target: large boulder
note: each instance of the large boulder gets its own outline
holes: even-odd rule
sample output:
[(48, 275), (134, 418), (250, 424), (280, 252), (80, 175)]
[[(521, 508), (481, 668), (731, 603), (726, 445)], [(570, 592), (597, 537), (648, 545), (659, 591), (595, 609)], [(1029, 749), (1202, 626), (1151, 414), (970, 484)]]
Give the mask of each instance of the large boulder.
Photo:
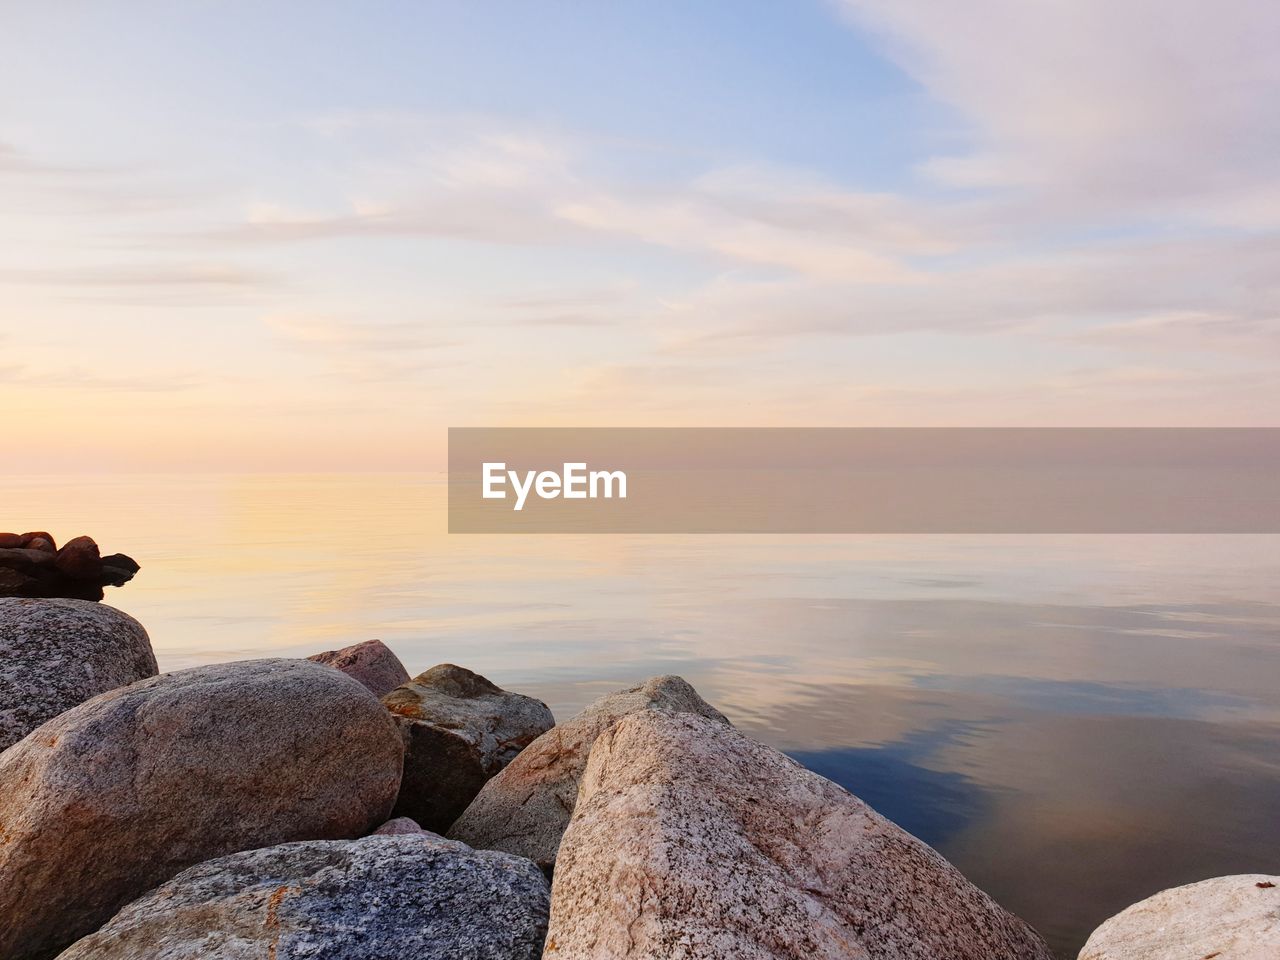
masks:
[(555, 724), (553, 716), (544, 703), (531, 697), (504, 691), (480, 675), (451, 664), (439, 664), (383, 697), (383, 702), (401, 723), (406, 747), (404, 778), (395, 808), (396, 817), (409, 817), (431, 831), (443, 832), (469, 804), (484, 784), (515, 758), (524, 747)]
[(549, 905), (547, 882), (534, 863), (504, 854), (476, 851), (426, 832), (410, 835), (370, 837), (352, 841), (317, 841), (285, 844), (231, 855), (194, 866), (120, 911), (106, 926), (61, 953), (60, 960), (335, 960), (537, 960), (541, 953)]
[(691, 713), (728, 726), (728, 720), (699, 696), (692, 686), (678, 676), (654, 677), (637, 686), (601, 697), (570, 721), (558, 725), (528, 746), (509, 766), (487, 783), (447, 834), (476, 848), (502, 850), (532, 859), (546, 870), (551, 869), (578, 796), (579, 783), (592, 746), (598, 736), (626, 716), (642, 710), (653, 710), (668, 714)]
[(400, 784), (403, 744), (394, 723), (377, 698), (356, 681), (328, 667), (301, 660), (262, 660), (195, 668), (161, 676), (105, 693), (47, 722), (0, 756), (0, 956), (8, 960), (40, 960), (100, 926), (125, 904), (193, 864), (232, 852), (295, 840), (357, 838), (386, 820)]
[(1079, 955), (1079, 960), (1167, 960), (1171, 958), (1217, 958), (1221, 960), (1274, 960), (1280, 956), (1280, 877), (1254, 874), (1221, 877), (1166, 890), (1131, 906), (1102, 924), (1090, 937)]
[(0, 598), (0, 752), (46, 721), (100, 693), (157, 675), (157, 665), (146, 630), (136, 620), (109, 606), (85, 600)]
[(1002, 909), (931, 848), (883, 818), (845, 790), (730, 727), (695, 715), (640, 711), (603, 733), (592, 748), (575, 811), (557, 858), (546, 953), (548, 960), (696, 957), (700, 960), (845, 960), (852, 958), (907, 960), (1052, 960), (1052, 954), (1031, 928)]
[(357, 680), (377, 696), (382, 697), (410, 680), (409, 674), (397, 656), (380, 640), (373, 639), (337, 650), (312, 655), (307, 659), (334, 667)]

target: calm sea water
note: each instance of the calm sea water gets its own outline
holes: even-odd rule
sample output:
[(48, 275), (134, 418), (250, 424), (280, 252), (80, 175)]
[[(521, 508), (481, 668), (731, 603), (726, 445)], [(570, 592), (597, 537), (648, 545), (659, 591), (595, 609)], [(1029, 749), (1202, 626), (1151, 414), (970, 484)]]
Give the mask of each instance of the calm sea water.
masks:
[(0, 529), (49, 529), (61, 540), (84, 532), (143, 564), (137, 580), (106, 598), (143, 621), (164, 669), (271, 655), (297, 656), (380, 636), (415, 673), (443, 660), (461, 663), (512, 689), (540, 696), (563, 718), (604, 692), (657, 673), (681, 673), (743, 728), (853, 791), (940, 850), (998, 900), (1033, 923), (1064, 957), (1073, 956), (1091, 928), (1117, 910), (1164, 887), (1232, 872), (1280, 872), (1280, 538), (1272, 536), (1162, 537), (520, 537), (447, 535), (443, 477), (114, 476), (0, 480)]

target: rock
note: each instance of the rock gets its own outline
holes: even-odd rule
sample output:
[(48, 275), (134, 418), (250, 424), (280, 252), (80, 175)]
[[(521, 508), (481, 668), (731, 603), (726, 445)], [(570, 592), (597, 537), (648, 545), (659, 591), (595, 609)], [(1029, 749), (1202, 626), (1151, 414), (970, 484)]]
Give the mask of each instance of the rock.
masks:
[(406, 747), (404, 778), (394, 814), (411, 818), (428, 829), (440, 832), (447, 828), (468, 805), (487, 780), (500, 771), (528, 744), (555, 724), (547, 705), (533, 698), (504, 691), (480, 675), (451, 664), (439, 664), (383, 697), (383, 702), (402, 724)]
[(381, 640), (373, 639), (337, 650), (312, 655), (307, 659), (334, 667), (357, 680), (379, 697), (383, 697), (411, 678), (399, 659)]
[(30, 587), (36, 583), (35, 579), (17, 571), (0, 566), (0, 597), (24, 596)]
[(88, 537), (75, 537), (58, 551), (51, 536), (41, 531), (21, 535), (0, 534), (0, 596), (18, 596), (48, 598), (67, 598), (101, 601), (105, 585), (120, 586), (129, 581), (140, 569), (137, 563), (121, 553), (101, 558), (97, 543)]
[(49, 533), (42, 531), (30, 532), (21, 535), (21, 545), (26, 548), (49, 553), (56, 553), (56, 541)]
[(56, 562), (56, 553), (22, 547), (20, 548), (0, 549), (0, 564), (8, 568), (32, 574), (37, 574), (50, 567), (54, 566)]
[(883, 818), (845, 790), (732, 728), (699, 716), (645, 710), (630, 715), (596, 739), (583, 777), (579, 798), (557, 859), (546, 960), (589, 958), (697, 958), (701, 960), (848, 960), (853, 957), (911, 960), (1052, 960), (1052, 954), (1031, 928), (1002, 909), (931, 848)]
[(429, 833), (411, 819), (406, 817), (400, 817), (388, 821), (380, 826), (373, 832), (372, 836), (391, 836)]
[(501, 850), (530, 858), (549, 871), (577, 800), (579, 783), (592, 745), (598, 736), (626, 716), (645, 709), (668, 713), (693, 713), (728, 726), (728, 720), (699, 696), (694, 688), (679, 676), (658, 676), (634, 687), (599, 698), (575, 718), (559, 725), (530, 744), (509, 766), (487, 783), (447, 834), (476, 848)]
[(0, 956), (8, 960), (41, 960), (97, 928), (125, 904), (193, 864), (236, 851), (296, 840), (358, 838), (387, 819), (399, 787), (403, 747), (396, 726), (379, 701), (356, 681), (332, 669), (302, 660), (261, 660), (195, 668), (167, 674), (104, 693), (52, 719), (0, 755)]
[(1079, 955), (1079, 960), (1159, 960), (1214, 957), (1220, 960), (1273, 960), (1280, 955), (1280, 877), (1254, 874), (1220, 877), (1165, 890), (1124, 910), (1095, 929)]
[(0, 598), (0, 750), (6, 749), (46, 721), (99, 694), (156, 675), (157, 665), (146, 630), (133, 618), (109, 606), (82, 600)]
[(56, 554), (55, 567), (70, 578), (83, 580), (98, 579), (102, 570), (102, 563), (99, 548), (95, 541), (84, 535), (68, 541)]
[(505, 854), (476, 851), (429, 833), (370, 837), (358, 840), (290, 843), (236, 854), (196, 865), (120, 911), (105, 927), (61, 953), (60, 960), (309, 960), (409, 960), (537, 960), (541, 954), (549, 902), (548, 883), (534, 864)]
[(102, 558), (103, 573), (102, 577), (103, 585), (122, 586), (140, 571), (140, 565), (131, 558), (123, 554), (113, 554)]

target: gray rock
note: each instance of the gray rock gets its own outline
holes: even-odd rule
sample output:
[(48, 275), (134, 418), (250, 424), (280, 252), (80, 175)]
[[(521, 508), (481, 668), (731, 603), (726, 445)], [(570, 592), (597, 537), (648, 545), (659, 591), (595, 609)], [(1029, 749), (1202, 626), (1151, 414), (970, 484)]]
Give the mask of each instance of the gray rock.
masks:
[(557, 861), (545, 958), (555, 960), (646, 958), (716, 960), (845, 960), (852, 958), (907, 960), (1052, 960), (1052, 954), (1031, 928), (1002, 909), (932, 849), (883, 818), (845, 790), (730, 727), (693, 715), (640, 711), (600, 735), (592, 749), (575, 810)]
[(380, 826), (373, 832), (372, 836), (387, 836), (421, 834), (429, 833), (413, 820), (407, 817), (399, 817), (388, 821)]
[(1220, 877), (1163, 891), (1130, 907), (1103, 923), (1090, 937), (1079, 955), (1079, 960), (1171, 960), (1175, 958), (1230, 960), (1274, 960), (1280, 956), (1280, 877), (1256, 874)]
[(387, 819), (399, 786), (403, 747), (395, 725), (377, 698), (354, 680), (330, 668), (302, 660), (261, 660), (196, 668), (168, 674), (105, 693), (49, 721), (0, 756), (0, 957), (10, 960), (42, 960), (101, 925), (123, 905), (195, 863), (236, 851), (296, 840), (360, 837)]
[(550, 898), (546, 880), (532, 862), (500, 853), (476, 851), (426, 832), (414, 835), (370, 837), (353, 841), (320, 841), (293, 843), (240, 853), (199, 864), (126, 907), (104, 927), (60, 954), (62, 960), (384, 960), (536, 960), (541, 954)]
[(136, 620), (109, 606), (85, 600), (0, 598), (0, 752), (17, 742), (41, 724), (100, 693), (156, 675), (157, 665), (146, 631)]
[(601, 697), (573, 719), (558, 725), (528, 746), (509, 766), (487, 783), (447, 834), (476, 848), (500, 850), (530, 858), (549, 871), (577, 800), (580, 780), (592, 746), (598, 736), (626, 716), (641, 710), (695, 714), (728, 726), (729, 721), (699, 696), (694, 688), (679, 676), (658, 676), (634, 687)]
[(469, 804), (484, 784), (515, 758), (524, 747), (555, 724), (553, 716), (544, 703), (533, 698), (504, 691), (480, 675), (451, 664), (439, 664), (383, 697), (383, 703), (401, 721), (406, 747), (404, 777), (394, 814), (411, 818), (428, 830), (444, 831)]
[(307, 659), (334, 667), (357, 680), (377, 696), (383, 697), (411, 678), (399, 659), (381, 640), (373, 639), (337, 650), (312, 655)]

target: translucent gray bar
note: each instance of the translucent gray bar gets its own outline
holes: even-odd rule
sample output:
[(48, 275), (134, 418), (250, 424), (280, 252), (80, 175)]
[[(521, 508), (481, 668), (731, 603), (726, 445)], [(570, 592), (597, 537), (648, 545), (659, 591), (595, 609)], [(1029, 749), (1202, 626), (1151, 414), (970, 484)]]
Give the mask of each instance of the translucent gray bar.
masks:
[[(452, 428), (449, 432), (449, 529), (463, 533), (1280, 533), (1280, 428), (936, 428), (582, 428)], [(617, 479), (625, 474), (625, 497)]]

